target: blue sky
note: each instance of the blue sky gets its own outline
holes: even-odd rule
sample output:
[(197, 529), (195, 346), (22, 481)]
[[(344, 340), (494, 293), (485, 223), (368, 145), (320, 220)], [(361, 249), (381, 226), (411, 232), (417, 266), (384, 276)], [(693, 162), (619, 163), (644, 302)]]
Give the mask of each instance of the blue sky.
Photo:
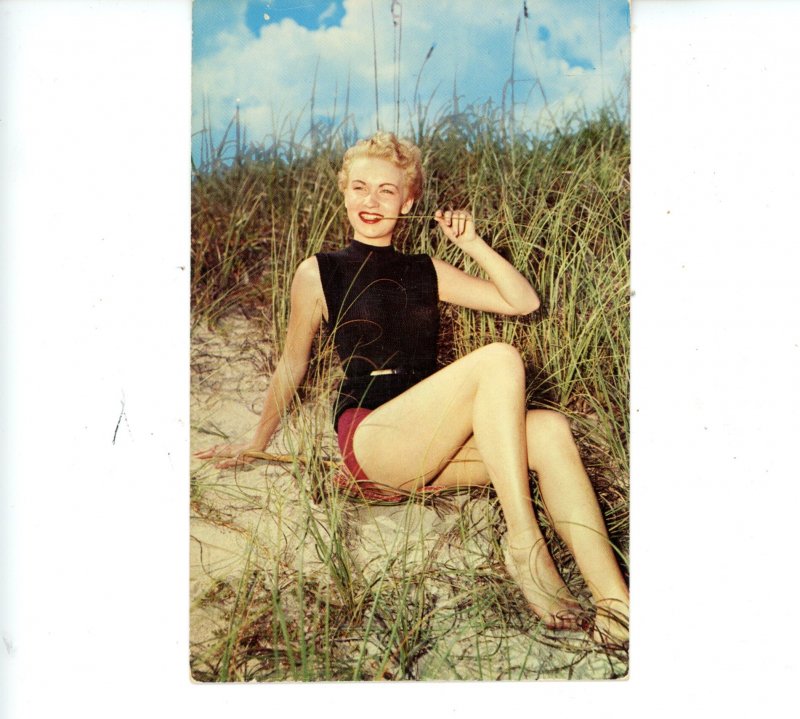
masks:
[[(338, 123), (342, 119), (346, 98), (353, 121), (362, 136), (373, 132), (378, 124), (393, 131), (397, 123), (396, 86), (400, 95), (399, 132), (407, 129), (415, 93), (436, 112), (447, 107), (457, 93), (460, 105), (492, 102), (510, 107), (512, 52), (514, 56), (514, 113), (517, 130), (546, 131), (552, 117), (560, 118), (579, 109), (593, 110), (611, 96), (627, 98), (626, 89), (629, 75), (629, 12), (627, 0), (501, 0), (491, 3), (481, 0), (323, 0), (314, 3), (295, 0), (195, 0), (193, 14), (193, 133), (203, 128), (202, 106), (206, 104), (216, 139), (220, 138), (238, 103), (249, 140), (268, 143), (278, 136), (285, 139), (291, 126), (309, 127), (313, 87), (315, 119)], [(376, 114), (373, 41), (377, 44), (379, 110)], [(394, 60), (399, 42), (399, 64)]]

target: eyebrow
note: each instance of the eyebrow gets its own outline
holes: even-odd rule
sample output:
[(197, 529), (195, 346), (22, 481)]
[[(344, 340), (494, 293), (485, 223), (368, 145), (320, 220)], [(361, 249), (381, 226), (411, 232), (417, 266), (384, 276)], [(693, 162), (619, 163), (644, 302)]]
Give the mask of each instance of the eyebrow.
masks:
[[(397, 189), (400, 187), (390, 182), (383, 182), (379, 183), (378, 187), (382, 187), (387, 186)], [(360, 179), (355, 178), (351, 180), (351, 184), (359, 183), (364, 184), (370, 184), (365, 181)]]

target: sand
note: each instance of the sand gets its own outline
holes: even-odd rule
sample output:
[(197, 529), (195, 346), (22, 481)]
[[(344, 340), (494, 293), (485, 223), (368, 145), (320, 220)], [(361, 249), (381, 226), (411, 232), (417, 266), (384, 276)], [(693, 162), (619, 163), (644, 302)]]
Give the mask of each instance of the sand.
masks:
[[(191, 666), (195, 680), (390, 679), (611, 679), (627, 675), (627, 662), (592, 645), (584, 633), (547, 633), (527, 611), (523, 598), (503, 570), (499, 541), (504, 526), (493, 496), (454, 495), (432, 505), (413, 502), (390, 506), (366, 505), (315, 490), (315, 477), (330, 477), (318, 458), (338, 458), (326, 399), (309, 399), (287, 422), (269, 447), (270, 452), (310, 457), (312, 461), (289, 464), (258, 461), (244, 469), (217, 470), (212, 463), (192, 458), (191, 488), (190, 597)], [(215, 330), (195, 329), (192, 344), (192, 450), (222, 442), (245, 440), (257, 420), (271, 354), (256, 324), (240, 316), (224, 320)]]

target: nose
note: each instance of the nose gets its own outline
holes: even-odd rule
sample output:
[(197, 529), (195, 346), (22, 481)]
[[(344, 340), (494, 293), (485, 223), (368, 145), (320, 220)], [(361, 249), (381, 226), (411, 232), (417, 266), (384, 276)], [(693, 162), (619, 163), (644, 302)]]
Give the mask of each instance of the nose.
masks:
[(367, 196), (365, 201), (365, 205), (369, 207), (374, 207), (378, 205), (378, 200), (376, 194), (373, 192), (369, 192)]

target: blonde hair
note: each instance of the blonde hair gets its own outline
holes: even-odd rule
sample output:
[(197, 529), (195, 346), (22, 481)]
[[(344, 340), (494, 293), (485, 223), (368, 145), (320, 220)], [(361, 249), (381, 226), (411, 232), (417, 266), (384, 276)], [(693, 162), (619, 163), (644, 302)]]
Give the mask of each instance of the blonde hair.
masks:
[(416, 200), (421, 197), (424, 180), (424, 173), (421, 161), (421, 152), (418, 147), (408, 140), (398, 139), (393, 133), (385, 132), (378, 132), (368, 139), (361, 140), (346, 151), (338, 177), (338, 187), (344, 193), (349, 177), (350, 167), (354, 159), (364, 156), (375, 157), (391, 161), (403, 171), (405, 179), (406, 191), (409, 198)]

